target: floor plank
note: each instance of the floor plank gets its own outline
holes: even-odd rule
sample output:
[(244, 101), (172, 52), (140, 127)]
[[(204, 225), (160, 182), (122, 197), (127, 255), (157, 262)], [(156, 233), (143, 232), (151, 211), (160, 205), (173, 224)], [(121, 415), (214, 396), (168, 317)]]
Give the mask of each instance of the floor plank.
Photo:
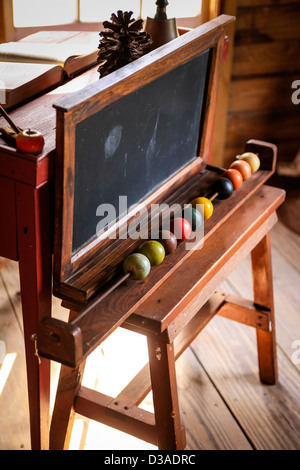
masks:
[(251, 450), (252, 448), (244, 433), (208, 376), (199, 363), (189, 347), (176, 363), (176, 368), (181, 416), (182, 422), (186, 428), (187, 450)]
[(215, 318), (192, 344), (192, 348), (211, 379), (250, 441), (256, 449), (273, 450), (289, 450), (300, 449), (300, 409), (299, 400), (300, 378), (298, 373), (292, 366), (284, 355), (278, 350), (279, 368), (279, 380), (277, 386), (268, 386), (260, 384), (258, 373), (255, 330), (222, 318)]
[(289, 230), (283, 223), (278, 223), (272, 234), (272, 245), (273, 249), (277, 252), (292, 266), (300, 273), (300, 246), (299, 239), (300, 241), (300, 236), (291, 230)]
[(7, 450), (30, 449), (29, 428), (29, 419), (27, 393), (26, 368), (23, 336), (9, 297), (6, 290), (1, 274), (0, 275), (0, 338), (2, 349), (5, 353), (0, 369), (0, 450)]
[(19, 282), (19, 276), (18, 263), (14, 261), (10, 261), (0, 272), (4, 283), (5, 288), (9, 297), (11, 304), (19, 326), (22, 332), (23, 330), (22, 312), (20, 291)]

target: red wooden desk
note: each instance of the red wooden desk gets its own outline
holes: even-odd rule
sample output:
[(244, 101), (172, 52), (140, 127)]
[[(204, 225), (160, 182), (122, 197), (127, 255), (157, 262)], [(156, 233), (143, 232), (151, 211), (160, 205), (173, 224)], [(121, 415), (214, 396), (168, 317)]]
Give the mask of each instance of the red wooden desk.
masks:
[[(97, 67), (70, 82), (10, 112), (11, 117), (20, 128), (35, 128), (41, 131), (45, 138), (45, 146), (42, 154), (36, 156), (19, 153), (0, 137), (0, 256), (13, 260), (19, 261), (19, 266), (26, 356), (28, 385), (32, 449), (47, 449), (49, 437), (49, 406), (50, 372), (49, 361), (42, 359), (40, 365), (35, 353), (35, 344), (30, 337), (35, 333), (37, 324), (40, 319), (51, 314), (52, 250), (54, 160), (56, 115), (52, 104), (65, 95), (83, 87), (92, 81), (98, 80)], [(0, 128), (8, 124), (0, 117)]]

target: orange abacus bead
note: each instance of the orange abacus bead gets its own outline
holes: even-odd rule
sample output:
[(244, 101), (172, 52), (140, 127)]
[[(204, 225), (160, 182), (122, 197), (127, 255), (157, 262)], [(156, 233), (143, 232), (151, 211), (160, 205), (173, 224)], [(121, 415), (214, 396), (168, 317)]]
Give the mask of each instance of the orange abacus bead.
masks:
[(242, 175), (238, 170), (230, 168), (231, 169), (226, 170), (222, 176), (228, 179), (232, 182), (234, 190), (235, 190), (239, 189), (242, 185), (243, 183), (243, 177)]
[(248, 179), (251, 176), (252, 172), (249, 163), (243, 160), (236, 160), (230, 165), (230, 169), (234, 169), (240, 172), (242, 176), (244, 181)]

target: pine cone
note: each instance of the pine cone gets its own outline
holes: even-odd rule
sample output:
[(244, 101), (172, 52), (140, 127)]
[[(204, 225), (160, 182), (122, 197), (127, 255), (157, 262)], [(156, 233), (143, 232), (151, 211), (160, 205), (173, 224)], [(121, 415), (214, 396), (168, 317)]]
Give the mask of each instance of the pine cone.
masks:
[(152, 40), (146, 32), (142, 31), (143, 23), (142, 19), (136, 20), (131, 18), (133, 11), (125, 12), (118, 10), (117, 16), (113, 13), (111, 16), (111, 22), (104, 20), (103, 25), (106, 30), (100, 33), (101, 39), (98, 48), (98, 61), (100, 64), (98, 71), (100, 74), (100, 78), (139, 58), (147, 52)]

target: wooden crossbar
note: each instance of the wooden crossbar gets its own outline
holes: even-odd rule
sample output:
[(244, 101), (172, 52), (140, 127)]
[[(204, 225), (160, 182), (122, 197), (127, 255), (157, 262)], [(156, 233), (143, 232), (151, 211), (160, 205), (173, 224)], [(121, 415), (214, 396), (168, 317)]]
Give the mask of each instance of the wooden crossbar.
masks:
[(218, 315), (229, 319), (267, 332), (271, 331), (272, 327), (271, 322), (270, 310), (262, 306), (258, 306), (252, 301), (240, 298), (232, 295), (228, 295), (224, 304), (217, 313)]
[(104, 424), (110, 426), (151, 443), (157, 446), (157, 438), (154, 414), (135, 406), (127, 407), (121, 407), (118, 400), (82, 386), (76, 398), (74, 408), (76, 413)]

